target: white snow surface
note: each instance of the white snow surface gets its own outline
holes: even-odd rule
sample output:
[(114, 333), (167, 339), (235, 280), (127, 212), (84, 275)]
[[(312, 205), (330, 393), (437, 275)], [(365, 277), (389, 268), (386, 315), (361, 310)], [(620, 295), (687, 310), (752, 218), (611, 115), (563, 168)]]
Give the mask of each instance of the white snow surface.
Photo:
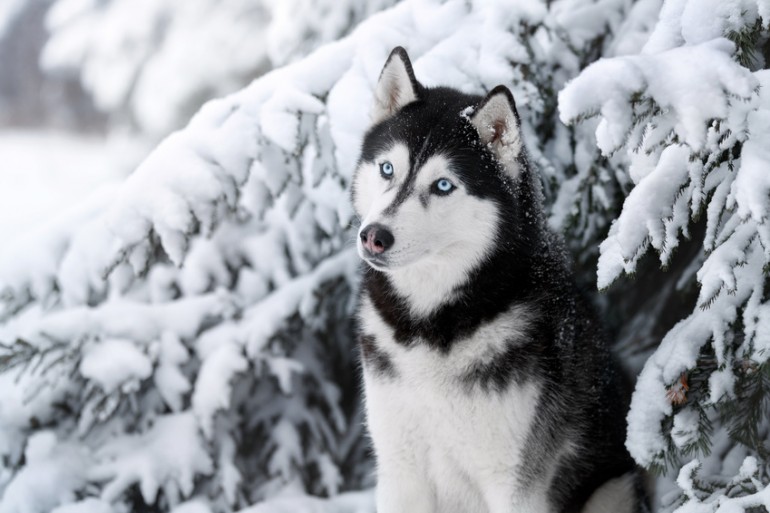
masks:
[(84, 500), (70, 503), (57, 507), (50, 513), (113, 513), (114, 511), (110, 503), (98, 499), (88, 498)]
[(121, 339), (108, 339), (97, 343), (85, 350), (80, 366), (80, 373), (86, 378), (100, 385), (103, 390), (108, 393), (112, 392), (122, 385), (128, 382), (146, 379), (152, 374), (152, 361), (130, 341)]
[(82, 136), (46, 131), (26, 131), (5, 129), (0, 131), (0, 239), (10, 243), (46, 221), (68, 211), (92, 194), (94, 190), (121, 182), (136, 164), (139, 146), (125, 139)]
[(239, 513), (374, 513), (375, 509), (373, 491), (342, 494), (332, 499), (326, 500), (309, 497), (296, 497), (278, 498), (240, 511)]
[(189, 496), (193, 490), (194, 480), (198, 474), (207, 475), (213, 471), (213, 463), (200, 436), (196, 420), (190, 412), (159, 416), (148, 430), (142, 434), (112, 440), (99, 449), (95, 455), (96, 464), (88, 468), (89, 480), (108, 481), (101, 494), (103, 500), (110, 502), (116, 500), (130, 485), (137, 484), (146, 503), (153, 504), (161, 486), (172, 500), (181, 496)]
[(76, 492), (86, 483), (86, 471), (89, 465), (88, 454), (79, 446), (57, 440), (56, 434), (49, 431), (41, 431), (31, 436), (27, 442), (25, 453), (27, 464), (13, 479), (4, 490), (0, 504), (0, 513), (49, 513), (59, 504), (74, 501)]

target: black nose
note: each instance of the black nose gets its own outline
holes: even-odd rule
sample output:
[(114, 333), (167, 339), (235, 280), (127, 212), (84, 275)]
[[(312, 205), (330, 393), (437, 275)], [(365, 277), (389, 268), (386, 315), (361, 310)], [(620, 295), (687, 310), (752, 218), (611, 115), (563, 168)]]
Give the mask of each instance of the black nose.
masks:
[(360, 231), (360, 236), (363, 246), (370, 252), (374, 254), (381, 254), (393, 245), (394, 241), (394, 237), (390, 231), (385, 226), (375, 223), (367, 226)]

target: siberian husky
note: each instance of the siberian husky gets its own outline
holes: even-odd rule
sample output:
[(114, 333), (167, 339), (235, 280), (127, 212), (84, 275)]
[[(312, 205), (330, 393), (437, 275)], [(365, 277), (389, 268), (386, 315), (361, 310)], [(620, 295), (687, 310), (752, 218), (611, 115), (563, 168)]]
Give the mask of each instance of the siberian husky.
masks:
[(377, 459), (377, 513), (636, 513), (646, 509), (640, 474), (624, 446), (627, 392), (593, 314), (578, 292), (558, 238), (546, 228), (539, 177), (528, 164), (512, 93), (500, 85), (481, 98), (444, 87), (426, 88), (416, 80), (406, 50), (396, 47), (387, 60), (375, 90), (371, 126), (365, 135), (352, 189), (352, 200), (361, 224), (356, 247), (365, 264), (358, 316), (359, 343), (363, 368), (367, 421)]

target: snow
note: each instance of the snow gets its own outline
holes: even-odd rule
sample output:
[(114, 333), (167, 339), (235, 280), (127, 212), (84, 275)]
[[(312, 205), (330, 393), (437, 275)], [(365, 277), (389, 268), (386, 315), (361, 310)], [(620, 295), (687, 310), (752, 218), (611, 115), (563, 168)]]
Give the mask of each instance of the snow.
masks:
[(200, 436), (194, 416), (188, 413), (172, 414), (158, 417), (153, 425), (142, 434), (128, 435), (108, 441), (95, 455), (96, 464), (87, 469), (90, 480), (109, 481), (102, 490), (102, 500), (112, 502), (134, 484), (138, 484), (143, 498), (147, 504), (153, 504), (161, 486), (172, 501), (191, 496), (195, 478), (199, 475), (209, 475), (213, 470), (213, 464)]
[(211, 513), (210, 507), (202, 500), (192, 500), (179, 505), (172, 509), (170, 513)]
[(299, 132), (299, 119), (296, 112), (306, 112), (312, 114), (320, 114), (325, 106), (317, 99), (298, 90), (285, 88), (279, 91), (262, 104), (260, 111), (262, 134), (279, 147), (290, 153), (296, 152)]
[(684, 448), (693, 445), (698, 439), (698, 426), (699, 416), (698, 412), (693, 409), (688, 408), (683, 410), (675, 415), (672, 432), (672, 439), (678, 448)]
[(191, 388), (191, 384), (180, 367), (189, 360), (189, 352), (177, 335), (171, 331), (165, 331), (161, 335), (158, 349), (159, 353), (157, 359), (158, 363), (153, 376), (156, 387), (166, 403), (174, 412), (181, 411), (183, 403), (183, 398)]
[(555, 19), (560, 26), (574, 28), (569, 32), (569, 36), (573, 44), (581, 46), (598, 37), (606, 31), (607, 25), (616, 26), (623, 20), (623, 14), (624, 0), (603, 0), (598, 2), (588, 1), (577, 1), (567, 2), (554, 6), (553, 12)]
[(47, 29), (52, 33), (42, 55), (42, 66), (48, 71), (76, 73), (102, 110), (118, 114), (129, 113), (146, 134), (159, 138), (182, 126), (205, 99), (229, 94), (270, 69), (294, 61), (320, 45), (340, 38), (364, 18), (393, 4), (395, 0), (379, 0), (370, 2), (286, 0), (281, 2), (240, 0), (228, 0), (225, 4), (211, 0), (190, 0), (182, 3), (172, 0), (114, 0), (107, 5), (77, 0), (56, 0), (47, 16)]
[(686, 502), (675, 510), (674, 513), (695, 513), (702, 512), (727, 513), (743, 513), (758, 507), (767, 508), (770, 504), (770, 487), (762, 488), (761, 483), (756, 479), (757, 469), (757, 460), (753, 457), (745, 457), (737, 476), (728, 484), (741, 486), (746, 490), (746, 495), (730, 496), (717, 493), (711, 494), (700, 494), (696, 482), (696, 476), (702, 464), (698, 460), (694, 460), (682, 467), (677, 482), (687, 498)]
[(762, 141), (770, 137), (770, 71), (764, 70), (754, 73), (759, 82), (759, 99), (761, 107), (748, 115), (748, 123), (747, 130), (754, 136), (747, 141), (742, 148), (740, 172), (733, 183), (735, 199), (738, 209), (738, 215), (742, 218), (750, 217), (759, 224), (766, 222), (770, 201), (770, 178), (766, 170), (766, 162), (770, 161), (770, 149)]
[[(699, 365), (698, 360), (705, 346), (715, 353), (717, 369), (709, 374), (704, 399), (686, 391), (682, 399), (716, 405), (733, 399), (739, 378), (736, 361), (766, 361), (764, 287), (770, 237), (766, 221), (770, 199), (765, 170), (770, 157), (767, 152), (768, 120), (767, 71), (753, 72), (739, 62), (735, 44), (725, 39), (756, 24), (767, 3), (737, 0), (725, 2), (677, 0), (665, 2), (655, 20), (656, 3), (650, 0), (635, 5), (638, 26), (623, 24), (638, 33), (618, 39), (612, 48), (615, 56), (592, 63), (559, 93), (560, 118), (566, 123), (594, 123), (596, 144), (603, 154), (624, 164), (624, 172), (633, 186), (600, 249), (597, 277), (598, 288), (607, 289), (621, 274), (636, 274), (638, 262), (650, 247), (656, 250), (664, 267), (670, 263), (674, 250), (691, 235), (689, 225), (705, 212), (705, 234), (701, 254), (694, 259), (677, 287), (681, 289), (694, 270), (698, 286), (697, 305), (692, 313), (669, 330), (645, 364), (637, 380), (628, 417), (627, 448), (639, 464), (665, 466), (666, 454), (686, 454), (706, 433), (699, 432), (698, 415), (689, 406), (675, 414), (668, 392)], [(677, 484), (688, 498), (676, 512), (741, 511), (749, 504), (760, 504), (768, 489), (735, 501), (713, 494), (714, 500), (701, 500), (693, 474), (701, 463), (694, 461), (682, 467)], [(702, 468), (703, 475), (731, 474), (725, 459), (723, 468)], [(736, 322), (742, 319), (745, 341), (735, 348)], [(566, 198), (555, 219), (568, 218)], [(662, 422), (673, 415), (673, 429), (664, 433)], [(724, 154), (739, 148), (732, 158)], [(670, 442), (681, 451), (672, 452)]]
[[(26, 465), (12, 480), (5, 489), (0, 504), (0, 513), (48, 513), (61, 503), (75, 501), (76, 493), (86, 482), (86, 472), (89, 462), (87, 453), (81, 448), (75, 445), (58, 441), (55, 433), (48, 431), (40, 431), (29, 438), (25, 453)], [(45, 489), (45, 493), (39, 492)]]
[(89, 498), (84, 500), (71, 503), (57, 507), (50, 512), (52, 513), (113, 513), (113, 508), (109, 503), (98, 499)]
[[(302, 303), (312, 299), (305, 292), (336, 276), (355, 273), (357, 260), (352, 248), (319, 265), (316, 270), (308, 275), (289, 282), (244, 313), (242, 322), (217, 329), (213, 329), (201, 336), (198, 343), (198, 352), (204, 359), (195, 387), (193, 398), (193, 408), (206, 436), (211, 436), (215, 412), (230, 407), (231, 381), (235, 374), (246, 371), (248, 363), (242, 349), (244, 344), (250, 358), (258, 358), (271, 335), (296, 312), (310, 309), (310, 304), (303, 307)], [(284, 358), (272, 356), (266, 360), (270, 371), (278, 380), (279, 385), (285, 394), (291, 394), (290, 382), (292, 374), (304, 370), (300, 363)], [(234, 343), (222, 343), (229, 338)]]
[(715, 404), (720, 400), (724, 398), (734, 398), (734, 389), (736, 377), (729, 366), (726, 367), (713, 372), (709, 377), (710, 402)]
[(754, 340), (756, 359), (758, 363), (763, 363), (770, 359), (770, 305), (765, 304), (756, 310), (756, 328)]
[(752, 456), (750, 456), (745, 458), (745, 459), (741, 465), (738, 476), (743, 479), (748, 479), (756, 476), (759, 470), (758, 462), (756, 458)]
[[(655, 105), (677, 121), (672, 128), (682, 141), (695, 151), (701, 150), (706, 143), (707, 127), (712, 119), (728, 120), (728, 113), (737, 105), (728, 101), (723, 91), (743, 101), (736, 104), (743, 107), (737, 113), (739, 123), (731, 129), (737, 133), (745, 132), (745, 115), (755, 107), (757, 80), (750, 72), (731, 59), (735, 49), (734, 43), (720, 37), (697, 45), (675, 48), (660, 53), (618, 57), (600, 60), (590, 66), (575, 80), (559, 93), (560, 114), (562, 121), (568, 124), (584, 116), (601, 114), (602, 121), (597, 129), (597, 142), (603, 153), (608, 155), (616, 151), (624, 144), (626, 136), (634, 127), (632, 111), (625, 107), (635, 95), (648, 99)], [(647, 149), (659, 141), (646, 138), (639, 141)], [(630, 147), (635, 148), (638, 143), (633, 140)]]
[(296, 311), (311, 311), (315, 300), (312, 296), (307, 296), (306, 291), (324, 282), (339, 276), (350, 276), (355, 274), (358, 265), (358, 261), (353, 248), (349, 248), (323, 262), (312, 272), (287, 284), (244, 313), (244, 324), (247, 354), (252, 355), (258, 354), (267, 343), (272, 333), (280, 327)]
[(134, 155), (140, 148), (124, 140), (69, 135), (64, 133), (29, 131), (11, 131), (0, 129), (0, 239), (8, 241), (19, 238), (34, 227), (78, 204), (97, 189), (121, 181), (136, 163)]
[(374, 495), (372, 491), (342, 494), (332, 499), (326, 500), (309, 497), (295, 497), (274, 499), (241, 511), (238, 513), (371, 513), (375, 512), (374, 503)]
[(680, 192), (681, 183), (688, 177), (688, 167), (689, 151), (681, 146), (673, 145), (667, 147), (662, 153), (654, 170), (646, 175), (636, 186), (626, 198), (621, 213), (613, 225), (610, 234), (600, 247), (601, 255), (599, 260), (598, 285), (600, 289), (607, 288), (622, 270), (633, 274), (638, 258), (645, 252), (647, 243), (662, 251), (669, 241), (667, 237), (664, 221), (672, 215), (672, 206)]
[(152, 361), (130, 341), (121, 339), (108, 339), (97, 343), (83, 350), (84, 355), (79, 368), (80, 372), (84, 377), (97, 383), (105, 392), (110, 393), (122, 386), (146, 379), (152, 374)]
[(750, 25), (761, 15), (767, 21), (768, 5), (762, 0), (700, 0), (696, 2), (687, 0), (676, 0), (664, 3), (660, 17), (661, 22), (657, 25), (644, 49), (645, 53), (654, 53), (685, 45), (695, 45), (721, 37), (733, 31), (737, 32)]
[[(348, 321), (358, 282), (358, 259), (349, 245), (355, 222), (347, 194), (382, 64), (394, 45), (407, 46), (420, 80), (482, 94), (502, 82), (512, 88), (521, 117), (521, 132), (554, 205), (549, 222), (579, 245), (580, 266), (590, 262), (601, 239), (597, 283), (606, 289), (621, 275), (639, 272), (638, 261), (651, 247), (667, 266), (675, 250), (699, 233), (690, 227), (701, 214), (707, 228), (702, 247), (683, 272), (659, 288), (672, 294), (697, 286), (698, 304), (659, 341), (640, 373), (629, 414), (628, 448), (639, 464), (658, 465), (672, 448), (690, 448), (702, 434), (693, 405), (673, 408), (668, 392), (695, 368), (704, 347), (714, 352), (718, 370), (709, 374), (703, 407), (727, 400), (737, 391), (739, 364), (770, 359), (770, 315), (763, 286), (770, 253), (768, 153), (765, 142), (770, 136), (770, 74), (742, 66), (729, 32), (769, 22), (767, 1), (612, 0), (406, 1), (376, 14), (353, 30), (356, 22), (392, 4), (387, 0), (370, 3), (296, 0), (274, 3), (202, 0), (153, 2), (56, 0), (47, 17), (51, 36), (42, 59), (47, 70), (77, 72), (102, 109), (158, 138), (181, 126), (204, 98), (211, 98), (183, 129), (170, 135), (129, 175), (110, 159), (125, 152), (100, 139), (72, 140), (53, 134), (0, 135), (0, 197), (0, 293), (0, 342), (23, 340), (34, 354), (29, 368), (0, 373), (0, 511), (127, 512), (129, 489), (136, 486), (145, 502), (179, 513), (260, 512), (373, 512), (373, 492), (336, 495), (339, 491), (371, 485), (367, 444), (356, 408), (355, 376)], [(714, 434), (715, 454), (727, 454), (717, 465), (704, 457), (683, 467), (679, 483), (688, 498), (678, 513), (729, 512), (768, 500), (745, 448), (735, 449), (728, 437)], [(726, 476), (745, 487), (744, 497), (701, 496), (698, 477)], [(655, 329), (669, 303), (632, 312), (642, 338)], [(53, 480), (49, 493), (33, 494), (36, 480)], [(557, 123), (553, 91), (560, 90), (558, 115), (569, 127)], [(673, 415), (673, 431), (661, 429)]]
[(248, 363), (241, 348), (232, 343), (218, 344), (218, 346), (205, 360), (198, 375), (192, 400), (193, 409), (205, 435), (210, 438), (213, 430), (213, 416), (218, 410), (228, 408), (230, 403), (231, 389), (230, 381), (236, 373), (243, 372), (247, 369)]
[[(756, 273), (761, 271), (763, 261), (761, 252), (753, 246), (748, 250), (747, 263), (734, 269), (737, 281), (736, 294), (719, 294), (708, 309), (695, 311), (666, 334), (656, 351), (650, 356), (638, 378), (628, 418), (629, 426), (626, 446), (636, 461), (643, 465), (650, 465), (665, 448), (665, 440), (660, 430), (660, 424), (663, 418), (672, 412), (671, 404), (666, 396), (667, 386), (673, 383), (684, 372), (695, 367), (698, 355), (703, 345), (713, 340), (713, 344), (720, 363), (724, 362), (725, 354), (724, 340), (730, 325), (738, 316), (738, 306), (744, 303), (757, 285), (755, 279)], [(722, 390), (732, 389), (728, 374), (723, 374), (720, 381), (716, 382)]]
[(616, 37), (609, 48), (608, 54), (611, 56), (627, 55), (639, 53), (647, 42), (651, 34), (658, 24), (659, 14), (664, 0), (643, 0), (635, 2), (625, 20), (623, 20), (617, 31)]
[(42, 318), (33, 318), (26, 320), (6, 335), (10, 338), (18, 337), (47, 348), (52, 342), (78, 340), (89, 334), (99, 334), (105, 337), (124, 338), (147, 343), (160, 339), (164, 332), (172, 331), (182, 338), (191, 339), (197, 334), (203, 324), (213, 317), (226, 316), (231, 313), (233, 307), (230, 296), (223, 290), (178, 301), (156, 304), (151, 304), (123, 299), (111, 301), (97, 307), (80, 306), (67, 310), (53, 313)]

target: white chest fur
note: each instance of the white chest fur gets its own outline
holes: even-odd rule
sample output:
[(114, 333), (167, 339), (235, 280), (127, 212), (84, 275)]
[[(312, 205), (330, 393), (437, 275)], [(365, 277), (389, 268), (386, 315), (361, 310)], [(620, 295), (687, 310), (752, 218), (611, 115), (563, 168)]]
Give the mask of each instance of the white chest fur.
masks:
[(361, 308), (361, 325), (365, 333), (375, 336), (378, 347), (394, 365), (394, 375), (387, 376), (364, 370), (368, 426), (376, 449), (378, 469), (378, 513), (460, 513), (470, 512), (509, 513), (514, 510), (533, 513), (546, 511), (545, 490), (520, 489), (518, 471), (525, 443), (533, 422), (540, 390), (534, 381), (512, 384), (503, 391), (491, 391), (478, 387), (470, 387), (460, 379), (472, 364), (488, 361), (503, 350), (503, 344), (523, 335), (529, 318), (526, 309), (513, 310), (477, 330), (473, 335), (457, 343), (447, 355), (421, 344), (406, 346), (395, 342), (391, 328), (385, 323), (366, 299)]

